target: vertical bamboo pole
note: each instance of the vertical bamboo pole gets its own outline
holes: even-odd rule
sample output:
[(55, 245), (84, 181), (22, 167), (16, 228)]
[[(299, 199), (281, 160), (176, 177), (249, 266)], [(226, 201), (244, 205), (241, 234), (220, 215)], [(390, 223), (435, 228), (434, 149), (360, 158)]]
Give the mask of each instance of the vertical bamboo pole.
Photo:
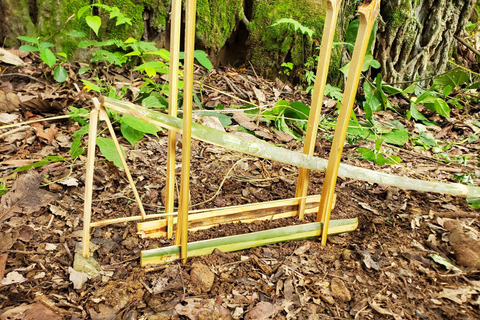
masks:
[[(318, 128), (323, 99), (327, 78), (334, 38), (338, 15), (341, 5), (341, 0), (327, 0), (327, 10), (319, 57), (315, 84), (312, 99), (312, 104), (309, 115), (308, 124), (303, 153), (309, 155), (313, 155)], [(309, 181), (310, 169), (301, 167), (299, 170), (296, 193), (295, 197), (301, 198), (299, 201), (298, 213), (299, 219), (303, 219), (305, 211), (306, 199)]]
[(124, 156), (120, 145), (116, 136), (112, 125), (104, 107), (100, 105), (99, 110), (99, 116), (100, 120), (102, 120), (106, 122), (109, 131), (117, 152), (124, 168), (127, 178), (134, 194), (135, 198), (140, 210), (141, 216), (144, 220), (146, 218), (146, 214), (138, 192), (132, 177)]
[(187, 235), (188, 221), (189, 192), (190, 170), (191, 142), (191, 128), (193, 100), (193, 80), (195, 33), (196, 0), (186, 0), (186, 26), (185, 49), (184, 72), (184, 94), (183, 117), (182, 150), (182, 159), (181, 182), (179, 202), (178, 221), (175, 244), (181, 246), (181, 259), (183, 264), (186, 264), (187, 254), (187, 243), (188, 239)]
[(90, 117), (88, 139), (88, 146), (86, 166), (85, 191), (84, 200), (83, 236), (82, 240), (83, 244), (82, 249), (82, 254), (85, 258), (89, 257), (90, 229), (92, 203), (93, 189), (93, 183), (94, 165), (95, 157), (96, 139), (99, 108), (99, 101), (94, 97), (95, 108), (90, 113)]
[(346, 84), (339, 117), (337, 123), (324, 181), (317, 220), (323, 222), (322, 241), (322, 245), (326, 244), (329, 221), (334, 195), (335, 186), (344, 143), (359, 81), (363, 62), (366, 52), (372, 29), (380, 8), (380, 0), (374, 0), (369, 3), (359, 6), (358, 10), (360, 17), (360, 23), (354, 49)]
[[(180, 45), (180, 36), (181, 8), (182, 0), (173, 0), (172, 4), (171, 21), (170, 50), (169, 90), (169, 108), (168, 112), (169, 116), (177, 117), (178, 92), (179, 57)], [(165, 213), (170, 213), (174, 212), (175, 176), (176, 139), (176, 132), (172, 130), (168, 130), (167, 172)], [(167, 237), (170, 239), (173, 235), (173, 216), (167, 216)]]

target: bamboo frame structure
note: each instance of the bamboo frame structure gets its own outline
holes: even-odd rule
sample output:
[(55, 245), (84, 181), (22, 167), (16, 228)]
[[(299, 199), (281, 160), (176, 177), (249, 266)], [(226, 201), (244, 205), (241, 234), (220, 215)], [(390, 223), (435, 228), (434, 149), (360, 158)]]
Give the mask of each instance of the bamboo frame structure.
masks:
[(372, 0), (369, 4), (365, 4), (359, 7), (358, 10), (360, 17), (360, 23), (355, 44), (353, 55), (351, 62), (341, 106), (340, 113), (337, 123), (326, 172), (321, 198), (317, 220), (323, 222), (322, 244), (326, 244), (333, 197), (342, 153), (348, 127), (350, 117), (353, 107), (361, 73), (361, 69), (368, 45), (370, 37), (375, 21), (380, 9), (380, 0)]
[(97, 127), (98, 120), (102, 120), (106, 122), (110, 134), (126, 174), (128, 180), (133, 192), (141, 213), (141, 217), (145, 220), (146, 216), (144, 208), (127, 164), (121, 148), (116, 137), (114, 130), (104, 107), (96, 98), (93, 99), (94, 109), (90, 115), (90, 121), (88, 141), (89, 149), (88, 147), (87, 155), (85, 187), (84, 210), (84, 219), (83, 238), (82, 255), (86, 258), (90, 257), (89, 246), (91, 222), (91, 218), (93, 190), (93, 184), (94, 162), (96, 141)]
[[(315, 83), (313, 93), (307, 129), (303, 151), (304, 154), (313, 155), (323, 101), (333, 45), (334, 38), (338, 15), (341, 5), (341, 0), (327, 0), (327, 10), (318, 63)], [(307, 194), (310, 171), (308, 168), (300, 167), (298, 177), (296, 193), (296, 197), (303, 198), (299, 201), (298, 214), (299, 218), (303, 219), (305, 212), (305, 200), (303, 199)]]

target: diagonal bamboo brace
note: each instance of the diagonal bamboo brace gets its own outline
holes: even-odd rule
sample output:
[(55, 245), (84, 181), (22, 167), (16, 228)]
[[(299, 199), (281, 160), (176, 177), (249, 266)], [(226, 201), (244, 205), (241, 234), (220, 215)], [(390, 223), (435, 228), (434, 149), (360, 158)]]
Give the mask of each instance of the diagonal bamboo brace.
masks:
[(369, 3), (359, 6), (358, 10), (360, 17), (360, 22), (354, 50), (348, 75), (341, 107), (327, 166), (324, 183), (322, 190), (319, 210), (316, 221), (323, 222), (322, 245), (326, 245), (330, 216), (336, 183), (343, 147), (359, 81), (363, 62), (369, 42), (371, 32), (380, 9), (380, 0), (374, 0)]
[[(172, 0), (171, 25), (171, 32), (170, 59), (169, 82), (169, 103), (168, 116), (177, 117), (178, 89), (179, 61), (180, 40), (181, 30), (180, 26), (181, 18), (181, 0)], [(165, 213), (172, 213), (174, 209), (175, 177), (176, 136), (176, 132), (169, 129), (168, 134), (167, 169)], [(173, 216), (167, 216), (167, 237), (170, 239), (173, 235)]]
[[(316, 78), (312, 99), (312, 104), (308, 121), (308, 124), (303, 153), (309, 155), (313, 155), (323, 101), (324, 93), (326, 85), (332, 50), (336, 24), (342, 0), (327, 0), (327, 10), (320, 51), (318, 62)], [(298, 213), (299, 219), (303, 219), (305, 212), (305, 197), (307, 194), (310, 170), (301, 166), (299, 170), (296, 193), (295, 197), (300, 198)]]

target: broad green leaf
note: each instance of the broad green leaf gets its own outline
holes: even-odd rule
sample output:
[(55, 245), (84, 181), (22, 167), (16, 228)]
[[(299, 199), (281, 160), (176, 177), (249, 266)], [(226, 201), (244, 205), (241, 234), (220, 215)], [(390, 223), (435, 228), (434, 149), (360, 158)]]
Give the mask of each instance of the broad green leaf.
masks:
[(437, 142), (433, 136), (433, 135), (425, 131), (419, 135), (418, 139), (426, 145), (432, 147), (436, 146), (437, 144)]
[(83, 80), (83, 79), (81, 80), (84, 85), (85, 89), (86, 87), (87, 92), (92, 90), (96, 92), (100, 93), (102, 92), (102, 88), (99, 86), (87, 80)]
[[(108, 160), (113, 162), (117, 167), (122, 168), (123, 168), (123, 165), (120, 158), (118, 154), (114, 143), (113, 140), (106, 138), (101, 137), (97, 137), (96, 142), (97, 146), (99, 147), (100, 151), (104, 157)], [(125, 158), (125, 153), (122, 147), (121, 150)]]
[(157, 73), (162, 73), (166, 74), (170, 71), (169, 70), (165, 63), (164, 63), (160, 61), (150, 61), (152, 62), (147, 62), (143, 64), (142, 64), (134, 69), (136, 71), (143, 71), (147, 72), (147, 75), (152, 76), (148, 74), (147, 70), (154, 73), (153, 75), (155, 75), (155, 71)]
[(121, 127), (121, 131), (124, 138), (131, 143), (132, 147), (134, 146), (136, 142), (142, 139), (144, 135), (144, 133), (133, 128), (127, 124), (122, 122)]
[(128, 38), (128, 39), (123, 42), (127, 44), (136, 43), (137, 41), (137, 40), (131, 37)]
[(114, 64), (120, 67), (123, 65), (121, 58), (120, 60), (121, 53), (116, 53), (118, 52), (113, 53), (107, 50), (99, 49), (100, 50), (96, 50), (93, 54), (96, 58), (100, 60), (104, 60), (110, 64)]
[(450, 262), (450, 261), (443, 257), (437, 254), (429, 254), (428, 256), (437, 263), (444, 266), (447, 270), (452, 270), (456, 273), (461, 273), (462, 271), (457, 267)]
[(50, 49), (47, 48), (45, 49), (40, 50), (40, 56), (42, 60), (43, 61), (50, 67), (51, 67), (56, 63), (57, 59), (53, 53)]
[(448, 97), (453, 90), (453, 87), (451, 85), (447, 85), (443, 88), (442, 92), (445, 97)]
[(385, 84), (383, 84), (382, 87), (382, 89), (386, 91), (389, 94), (394, 95), (400, 93), (402, 93), (402, 90), (398, 88)]
[(466, 89), (480, 89), (480, 82), (475, 82), (477, 83), (474, 83), (466, 87)]
[(158, 131), (156, 127), (152, 124), (148, 122), (138, 118), (132, 116), (127, 114), (124, 114), (121, 119), (121, 123), (125, 123), (126, 124), (134, 129), (144, 133), (148, 133), (154, 135), (158, 137), (157, 132)]
[(465, 84), (469, 79), (469, 74), (464, 71), (459, 69), (455, 69), (443, 75), (437, 77), (433, 79), (433, 84), (442, 87), (449, 85), (453, 88)]
[(417, 106), (415, 103), (411, 103), (410, 106), (410, 113), (412, 117), (416, 120), (423, 121), (428, 121), (428, 119), (422, 114), (418, 111)]
[(82, 75), (90, 71), (91, 70), (90, 66), (86, 66), (81, 68), (78, 70), (78, 75)]
[[(163, 59), (167, 61), (171, 60), (170, 59), (170, 53), (168, 50), (164, 49), (160, 49), (157, 51), (150, 51), (143, 53), (146, 55), (155, 55), (159, 56)], [(179, 59), (183, 59), (182, 53), (183, 55), (184, 53), (182, 52), (181, 51)]]
[(40, 50), (36, 47), (31, 45), (24, 45), (20, 46), (19, 50), (23, 52), (37, 52)]
[(39, 45), (39, 39), (34, 37), (26, 36), (21, 36), (17, 37), (17, 39), (34, 44)]
[(82, 154), (83, 154), (85, 150), (82, 148), (81, 147), (81, 135), (77, 135), (73, 141), (70, 149), (69, 154), (71, 157), (72, 158), (76, 158)]
[(67, 71), (61, 66), (56, 66), (54, 70), (54, 78), (57, 82), (61, 83), (67, 80), (68, 75)]
[(47, 157), (39, 161), (32, 164), (27, 165), (16, 168), (13, 172), (17, 172), (24, 171), (28, 170), (32, 168), (36, 168), (52, 163), (56, 162), (65, 161), (65, 158), (58, 156), (47, 156)]
[(437, 98), (434, 103), (435, 109), (435, 111), (441, 115), (446, 118), (449, 118), (450, 116), (450, 108), (446, 102), (442, 99), (441, 98)]
[(87, 24), (95, 33), (98, 37), (98, 32), (101, 26), (101, 24), (102, 22), (100, 17), (98, 16), (87, 16), (85, 19)]
[(414, 93), (416, 87), (417, 87), (416, 83), (414, 83), (412, 84), (401, 92), (404, 94), (410, 94)]
[(78, 16), (76, 17), (81, 18), (86, 11), (90, 9), (90, 5), (82, 7), (78, 10), (77, 15)]
[(124, 55), (125, 56), (129, 57), (132, 56), (140, 56), (141, 54), (141, 52), (137, 50), (130, 52)]
[(142, 100), (142, 105), (147, 108), (151, 109), (152, 108), (166, 109), (167, 106), (162, 104), (158, 99), (158, 98), (154, 96), (150, 96)]
[(218, 112), (205, 111), (201, 111), (196, 113), (201, 115), (208, 116), (214, 116), (218, 118), (223, 127), (227, 127), (231, 125), (232, 123), (232, 117), (226, 115)]
[(213, 67), (213, 66), (207, 55), (205, 51), (201, 50), (195, 50), (194, 53), (194, 58), (204, 67), (208, 70), (211, 71), (211, 70)]
[(42, 49), (46, 49), (51, 47), (55, 47), (53, 46), (55, 45), (49, 42), (42, 42), (39, 44), (39, 48)]
[(79, 48), (87, 48), (91, 46), (95, 46), (97, 45), (97, 41), (93, 40), (83, 40), (85, 41), (81, 41), (78, 45)]
[(409, 136), (408, 132), (404, 129), (402, 130), (393, 130), (390, 132), (382, 136), (386, 143), (392, 144), (400, 146), (404, 146), (408, 141), (409, 140)]
[(366, 148), (357, 148), (357, 151), (361, 154), (361, 158), (370, 161), (375, 161), (375, 153), (373, 150)]
[(72, 134), (72, 137), (76, 138), (83, 135), (88, 134), (89, 130), (89, 124), (87, 123), (78, 130)]
[(480, 209), (480, 198), (476, 197), (467, 197), (466, 200), (469, 206), (475, 209)]

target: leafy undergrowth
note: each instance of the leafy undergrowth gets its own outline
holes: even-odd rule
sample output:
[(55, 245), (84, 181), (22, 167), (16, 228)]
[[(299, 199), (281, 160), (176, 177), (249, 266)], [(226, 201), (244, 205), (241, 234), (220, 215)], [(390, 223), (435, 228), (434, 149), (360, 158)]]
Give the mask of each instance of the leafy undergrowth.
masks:
[[(133, 222), (92, 229), (92, 242), (97, 246), (95, 256), (101, 268), (100, 274), (91, 277), (74, 270), (75, 251), (81, 240), (88, 113), (93, 107), (91, 99), (99, 92), (161, 110), (166, 109), (166, 83), (160, 72), (144, 79), (138, 71), (113, 65), (108, 68), (94, 68), (79, 76), (80, 65), (62, 63), (69, 76), (63, 84), (55, 83), (50, 69), (33, 56), (11, 51), (28, 64), (18, 68), (1, 63), (0, 88), (1, 156), (0, 267), (0, 319), (11, 319), (20, 314), (53, 319), (266, 319), (475, 319), (480, 317), (480, 255), (478, 211), (472, 208), (477, 200), (431, 193), (421, 193), (339, 178), (336, 204), (331, 217), (338, 219), (358, 217), (360, 224), (355, 232), (330, 238), (325, 248), (316, 240), (284, 243), (232, 253), (217, 252), (211, 256), (192, 258), (185, 266), (174, 264), (146, 269), (139, 267), (140, 250), (170, 245), (172, 240), (140, 238)], [(444, 106), (437, 94), (415, 99), (408, 91), (396, 93), (377, 81), (366, 98), (374, 109), (358, 104), (341, 161), (358, 166), (424, 180), (466, 183), (479, 186), (478, 104), (472, 99), (466, 109), (452, 108), (448, 118), (423, 103)], [(249, 135), (292, 150), (301, 151), (309, 98), (286, 83), (258, 78), (252, 70), (196, 69), (195, 121), (240, 135)], [(192, 144), (191, 209), (222, 207), (294, 197), (298, 168), (250, 157), (196, 141)], [(166, 132), (140, 125), (134, 119), (111, 113), (111, 118), (148, 214), (163, 211), (167, 144)], [(109, 151), (109, 135), (102, 123), (99, 130), (100, 143), (95, 162), (93, 220), (135, 215), (139, 213), (123, 169), (115, 165), (115, 152)], [(297, 219), (289, 219), (222, 226), (189, 234), (190, 241), (249, 232), (299, 223)], [(324, 104), (315, 155), (328, 159), (337, 111), (337, 101), (327, 97)], [(323, 173), (312, 172), (309, 194), (320, 194)], [(18, 126), (7, 125), (28, 120), (35, 121)], [(450, 96), (444, 85), (441, 95)], [(457, 92), (466, 88), (464, 83), (456, 88)]]

